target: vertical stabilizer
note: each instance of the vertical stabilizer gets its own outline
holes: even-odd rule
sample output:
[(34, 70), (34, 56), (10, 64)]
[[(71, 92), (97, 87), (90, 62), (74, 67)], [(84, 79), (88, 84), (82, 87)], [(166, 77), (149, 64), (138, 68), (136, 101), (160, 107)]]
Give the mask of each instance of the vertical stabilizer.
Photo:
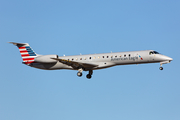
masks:
[(37, 55), (29, 45), (28, 43), (22, 43), (8, 42), (18, 47), (19, 50), (22, 58), (23, 59), (23, 63), (28, 64), (32, 63), (33, 61), (34, 63), (34, 58), (38, 56)]

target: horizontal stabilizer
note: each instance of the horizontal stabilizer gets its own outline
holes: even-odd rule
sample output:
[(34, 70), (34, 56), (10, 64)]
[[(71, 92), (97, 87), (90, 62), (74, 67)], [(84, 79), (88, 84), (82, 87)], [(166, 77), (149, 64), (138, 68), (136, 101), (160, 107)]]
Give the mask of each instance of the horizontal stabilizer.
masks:
[(22, 46), (28, 44), (26, 43), (19, 43), (11, 42), (7, 42), (16, 46), (21, 45)]

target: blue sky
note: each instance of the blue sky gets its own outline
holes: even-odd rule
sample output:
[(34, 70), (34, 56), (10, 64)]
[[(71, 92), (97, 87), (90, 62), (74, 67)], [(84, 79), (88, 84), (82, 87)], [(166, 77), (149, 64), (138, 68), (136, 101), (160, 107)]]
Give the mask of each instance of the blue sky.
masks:
[[(1, 57), (0, 80), (0, 120), (53, 120), (101, 120), (112, 120), (161, 120), (180, 120), (180, 96), (179, 61), (180, 27), (180, 1), (156, 0), (135, 0), (130, 0), (122, 1), (116, 0), (112, 1), (108, 0), (78, 0), (74, 1), (70, 0), (65, 1), (25, 0), (0, 0), (0, 53)], [(86, 80), (86, 71), (81, 78), (76, 76), (77, 71), (63, 70), (46, 71), (33, 68), (24, 65), (17, 48), (6, 42), (20, 42), (29, 43), (36, 53), (41, 54), (75, 55), (82, 54), (88, 54), (114, 52), (153, 49), (165, 55), (172, 57), (173, 61), (169, 64), (163, 65), (164, 71), (159, 70), (159, 64), (130, 65), (126, 66), (118, 66), (106, 69), (95, 71), (91, 80)]]

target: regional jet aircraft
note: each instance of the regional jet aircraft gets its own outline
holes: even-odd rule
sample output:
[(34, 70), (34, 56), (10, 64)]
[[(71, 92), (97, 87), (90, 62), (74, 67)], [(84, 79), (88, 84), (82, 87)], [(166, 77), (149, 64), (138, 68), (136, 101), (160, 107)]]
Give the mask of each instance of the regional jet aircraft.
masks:
[(23, 60), (23, 62), (22, 63), (27, 65), (33, 67), (41, 69), (50, 70), (61, 69), (78, 70), (77, 76), (81, 77), (83, 71), (89, 71), (89, 72), (86, 77), (89, 79), (92, 77), (93, 71), (94, 70), (102, 69), (112, 67), (118, 65), (140, 64), (147, 63), (160, 63), (160, 70), (163, 70), (162, 64), (170, 63), (173, 59), (167, 56), (160, 54), (156, 51), (152, 50), (134, 51), (126, 52), (106, 53), (100, 54), (78, 55), (72, 56), (68, 56), (48, 55), (39, 55), (35, 53), (28, 43), (22, 43), (8, 42), (17, 46), (18, 47)]

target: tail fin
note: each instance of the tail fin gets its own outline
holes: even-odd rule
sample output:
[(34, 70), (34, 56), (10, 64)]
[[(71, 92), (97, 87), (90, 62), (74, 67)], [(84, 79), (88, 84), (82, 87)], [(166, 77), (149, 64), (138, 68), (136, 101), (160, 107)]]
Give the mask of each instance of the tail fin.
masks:
[(37, 55), (29, 45), (28, 43), (22, 43), (8, 42), (18, 47), (23, 60), (23, 63), (28, 64), (32, 63), (33, 61), (34, 63), (34, 58), (38, 56)]

